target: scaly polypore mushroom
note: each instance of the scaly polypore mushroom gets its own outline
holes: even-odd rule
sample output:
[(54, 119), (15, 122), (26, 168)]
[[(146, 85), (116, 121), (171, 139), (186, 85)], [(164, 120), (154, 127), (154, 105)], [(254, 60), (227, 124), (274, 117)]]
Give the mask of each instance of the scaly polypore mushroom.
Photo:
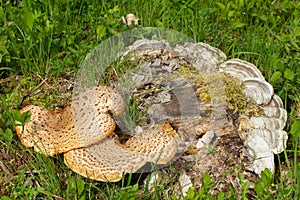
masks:
[[(17, 126), (16, 131), (22, 143), (26, 147), (34, 147), (34, 150), (50, 156), (57, 154), (66, 152), (70, 150), (91, 145), (100, 141), (111, 134), (114, 130), (116, 125), (112, 117), (110, 116), (109, 111), (111, 111), (117, 115), (124, 109), (124, 105), (118, 102), (122, 102), (122, 97), (116, 94), (112, 88), (104, 86), (102, 87), (95, 87), (87, 90), (76, 96), (81, 99), (82, 104), (88, 104), (89, 101), (93, 101), (91, 105), (94, 105), (88, 111), (82, 112), (82, 116), (75, 117), (71, 103), (63, 109), (48, 110), (42, 107), (30, 105), (23, 108), (20, 112), (22, 113), (27, 111), (31, 111), (31, 120), (24, 126)], [(89, 119), (90, 115), (84, 114), (86, 112), (93, 112), (95, 117), (93, 120)], [(75, 103), (79, 102), (74, 98)], [(15, 124), (22, 124), (16, 121)], [(76, 108), (81, 105), (75, 105)]]
[[(122, 178), (123, 173), (135, 172), (143, 167), (146, 163), (163, 164), (168, 164), (174, 157), (177, 152), (177, 142), (178, 136), (175, 130), (168, 124), (158, 125), (136, 134), (122, 145), (115, 135), (110, 137), (116, 126), (114, 120), (108, 112), (110, 111), (116, 116), (120, 114), (124, 111), (124, 105), (122, 97), (116, 93), (111, 87), (102, 86), (86, 90), (74, 96), (72, 105), (70, 104), (63, 109), (57, 109), (52, 111), (38, 106), (28, 106), (23, 108), (20, 112), (31, 111), (31, 120), (24, 127), (20, 126), (16, 126), (16, 131), (23, 145), (27, 147), (34, 147), (35, 151), (51, 156), (60, 153), (64, 153), (65, 163), (74, 171), (82, 175), (96, 180), (113, 182), (118, 181)], [(81, 116), (75, 116), (73, 112), (72, 107), (77, 111), (81, 111)], [(81, 110), (87, 105), (92, 105), (92, 110)], [(94, 113), (90, 116), (88, 112)], [(18, 121), (14, 123), (20, 124)]]
[[(96, 180), (114, 182), (119, 181), (124, 173), (133, 173), (139, 170), (142, 172), (142, 167), (148, 163), (159, 164), (168, 164), (174, 157), (177, 152), (177, 143), (178, 135), (169, 124), (164, 124), (155, 126), (135, 135), (124, 144), (121, 144), (119, 140), (115, 137), (106, 138), (98, 143), (91, 146), (70, 151), (64, 154), (65, 164), (74, 171), (84, 176)], [(149, 168), (144, 171), (149, 172)]]

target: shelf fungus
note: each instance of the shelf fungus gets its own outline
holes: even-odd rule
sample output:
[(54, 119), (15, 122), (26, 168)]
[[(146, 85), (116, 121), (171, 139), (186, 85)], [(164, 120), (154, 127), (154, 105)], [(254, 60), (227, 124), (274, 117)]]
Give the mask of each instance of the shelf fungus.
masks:
[[(172, 45), (163, 40), (151, 40), (143, 39), (135, 42), (122, 53), (118, 64), (132, 62), (136, 66), (132, 70), (128, 69), (118, 81), (112, 79), (109, 86), (100, 86), (74, 92), (72, 101), (62, 109), (50, 110), (32, 105), (24, 107), (20, 112), (31, 111), (31, 120), (23, 126), (17, 126), (16, 131), (23, 145), (27, 147), (34, 147), (35, 151), (52, 156), (63, 152), (66, 165), (76, 172), (86, 177), (101, 181), (119, 181), (125, 173), (134, 173), (149, 172), (154, 169), (149, 164), (163, 167), (173, 162), (175, 169), (183, 172), (189, 186), (193, 183), (195, 187), (200, 187), (202, 178), (207, 170), (216, 180), (228, 172), (228, 167), (246, 166), (240, 170), (253, 171), (259, 175), (265, 168), (275, 171), (274, 154), (280, 153), (285, 149), (288, 136), (284, 129), (287, 119), (287, 113), (283, 106), (282, 101), (274, 92), (273, 87), (265, 79), (257, 67), (251, 63), (238, 59), (227, 60), (225, 54), (220, 50), (203, 43), (186, 43), (182, 45)], [(229, 179), (239, 183), (238, 175), (229, 174)], [(131, 119), (135, 115), (135, 122)]]
[[(116, 116), (120, 114), (124, 111), (125, 107), (122, 97), (115, 92), (111, 87), (103, 86), (89, 89), (81, 93), (74, 95), (73, 102), (64, 108), (51, 111), (41, 107), (29, 105), (21, 109), (21, 113), (31, 111), (31, 120), (24, 126), (17, 126), (16, 131), (23, 145), (27, 147), (34, 147), (35, 151), (42, 153), (48, 156), (52, 156), (60, 153), (64, 153), (64, 160), (67, 166), (82, 175), (96, 180), (113, 182), (118, 181), (122, 178), (123, 173), (135, 172), (148, 163), (163, 164), (168, 164), (174, 157), (177, 152), (177, 141), (178, 135), (169, 124), (157, 125), (151, 128), (136, 134), (132, 137), (122, 144), (113, 133), (115, 129), (116, 125), (112, 117), (110, 116), (109, 111)], [(78, 114), (81, 116), (74, 115), (74, 111)], [(16, 121), (15, 124), (21, 124)]]
[[(68, 151), (74, 149), (85, 147), (98, 142), (110, 135), (115, 130), (115, 122), (108, 112), (111, 112), (117, 115), (124, 109), (124, 105), (118, 103), (123, 102), (122, 97), (117, 95), (110, 87), (102, 86), (104, 87), (92, 88), (80, 94), (74, 96), (73, 104), (68, 104), (64, 109), (48, 110), (42, 107), (30, 105), (21, 109), (21, 113), (28, 111), (31, 111), (31, 120), (24, 126), (16, 126), (16, 131), (23, 145), (27, 147), (34, 147), (35, 151), (43, 153), (50, 156)], [(90, 113), (91, 112), (95, 114), (93, 119), (90, 119), (91, 115), (82, 115), (79, 117), (74, 115), (74, 111), (77, 111), (77, 108), (81, 110), (88, 107)], [(16, 124), (20, 124), (19, 122), (15, 122)]]
[(245, 86), (244, 93), (252, 102), (260, 107), (261, 111), (257, 116), (250, 116), (241, 115), (239, 122), (239, 127), (238, 131), (241, 137), (249, 148), (249, 150), (254, 158), (253, 163), (253, 170), (259, 175), (264, 168), (269, 168), (273, 173), (275, 169), (273, 154), (277, 154), (283, 151), (286, 145), (287, 139), (288, 138), (287, 134), (283, 129), (285, 126), (287, 118), (287, 113), (283, 106), (281, 99), (274, 93), (272, 85), (267, 82), (255, 65), (238, 59), (232, 59), (221, 64), (221, 70), (240, 80)]
[(142, 172), (144, 167), (147, 163), (166, 164), (170, 162), (177, 152), (177, 144), (176, 140), (177, 134), (170, 126), (169, 124), (164, 124), (162, 125), (158, 125), (143, 132), (135, 135), (123, 144), (115, 137), (106, 138), (98, 143), (85, 148), (76, 149), (65, 153), (64, 157), (66, 165), (76, 172), (84, 176), (100, 181), (107, 181), (114, 182), (119, 181), (122, 177), (123, 173), (133, 173), (139, 170)]

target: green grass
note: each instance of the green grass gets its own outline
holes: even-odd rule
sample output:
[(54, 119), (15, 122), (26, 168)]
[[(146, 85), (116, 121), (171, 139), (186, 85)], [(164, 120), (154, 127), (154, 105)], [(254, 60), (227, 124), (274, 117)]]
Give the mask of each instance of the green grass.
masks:
[[(282, 99), (289, 114), (289, 118), (286, 128), (290, 137), (286, 151), (277, 157), (280, 171), (273, 176), (266, 172), (262, 176), (262, 181), (255, 184), (255, 192), (258, 199), (297, 199), (300, 195), (300, 165), (299, 161), (300, 113), (300, 24), (300, 5), (299, 1), (281, 0), (219, 0), (215, 1), (205, 0), (179, 0), (171, 1), (167, 0), (137, 1), (108, 1), (76, 0), (72, 1), (66, 0), (40, 1), (23, 0), (25, 1), (0, 1), (0, 148), (2, 156), (0, 160), (0, 193), (1, 199), (144, 199), (158, 199), (167, 197), (164, 186), (156, 186), (153, 194), (134, 183), (127, 184), (126, 182), (114, 184), (97, 182), (82, 177), (72, 172), (64, 165), (61, 157), (47, 158), (23, 147), (18, 140), (13, 128), (13, 109), (18, 109), (18, 105), (24, 95), (32, 94), (22, 103), (26, 104), (33, 103), (51, 108), (60, 101), (56, 87), (52, 88), (58, 78), (67, 79), (72, 79), (85, 55), (104, 39), (129, 29), (120, 22), (121, 16), (131, 12), (141, 19), (141, 27), (154, 27), (169, 28), (185, 34), (191, 37), (196, 41), (204, 42), (220, 49), (230, 58), (241, 58), (257, 65)], [(203, 181), (204, 187), (199, 191), (190, 190), (186, 199), (215, 199), (209, 193), (209, 188), (214, 184), (210, 182), (209, 175)], [(229, 193), (219, 193), (218, 198), (234, 199), (237, 195), (235, 189), (231, 188)], [(45, 79), (46, 83), (41, 87), (49, 93), (39, 92), (38, 85)], [(245, 182), (242, 196), (246, 198), (247, 186)], [(286, 175), (281, 174), (285, 168), (289, 169)], [(37, 91), (31, 94), (33, 90)]]

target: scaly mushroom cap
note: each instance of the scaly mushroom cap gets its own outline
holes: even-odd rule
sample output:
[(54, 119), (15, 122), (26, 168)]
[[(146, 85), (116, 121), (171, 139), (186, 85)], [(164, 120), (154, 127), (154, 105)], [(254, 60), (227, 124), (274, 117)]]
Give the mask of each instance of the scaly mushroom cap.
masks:
[(141, 134), (137, 134), (128, 140), (125, 144), (121, 144), (117, 138), (113, 137), (106, 138), (98, 143), (85, 148), (83, 148), (72, 150), (64, 154), (64, 158), (66, 165), (74, 171), (86, 177), (101, 181), (117, 182), (121, 179), (123, 173), (133, 173), (139, 170), (147, 163), (162, 164), (166, 164), (170, 162), (177, 152), (177, 134), (168, 123), (163, 125), (158, 125), (142, 132)]
[(85, 91), (79, 92), (73, 95), (72, 103), (71, 105), (73, 113), (74, 123), (75, 129), (79, 136), (79, 140), (84, 143), (83, 147), (96, 143), (100, 141), (104, 138), (110, 135), (114, 130), (116, 126), (114, 120), (109, 113), (110, 111), (115, 116), (120, 115), (125, 109), (123, 98), (110, 87), (106, 86), (99, 87), (95, 87), (86, 89)]
[[(16, 131), (22, 143), (26, 147), (34, 147), (35, 151), (48, 155), (54, 155), (58, 153), (64, 152), (77, 147), (82, 146), (79, 140), (78, 134), (76, 132), (74, 126), (74, 122), (72, 116), (72, 112), (69, 105), (63, 109), (58, 109), (51, 111), (46, 109), (42, 107), (30, 105), (23, 108), (20, 112), (23, 113), (27, 111), (31, 111), (31, 120), (24, 126), (17, 126)], [(20, 124), (19, 122), (15, 122), (16, 124)]]
[[(115, 122), (108, 112), (111, 111), (117, 115), (121, 113), (124, 108), (122, 98), (115, 93), (112, 88), (104, 86), (102, 87), (88, 89), (76, 97), (85, 99), (80, 104), (92, 105), (91, 109), (83, 111), (83, 110), (84, 106), (76, 104), (76, 103), (80, 102), (74, 99), (75, 103), (67, 106), (63, 109), (57, 109), (53, 111), (37, 106), (30, 106), (24, 107), (21, 112), (31, 111), (31, 119), (24, 127), (20, 126), (16, 126), (16, 131), (23, 145), (27, 147), (34, 147), (34, 150), (50, 156), (60, 153), (66, 152), (70, 150), (91, 145), (100, 141), (111, 134), (115, 128)], [(81, 116), (74, 116), (73, 108), (74, 110), (81, 109), (83, 112), (75, 112), (81, 114)], [(85, 112), (94, 112), (94, 116), (93, 120), (90, 119), (91, 115), (89, 115)], [(18, 121), (16, 124), (20, 124)]]
[(132, 137), (124, 144), (124, 148), (132, 152), (141, 153), (150, 162), (158, 164), (166, 164), (170, 162), (174, 157), (177, 152), (177, 143), (178, 135), (176, 131), (172, 128), (170, 124), (166, 123), (167, 124), (158, 125), (145, 131), (140, 132), (136, 134)]

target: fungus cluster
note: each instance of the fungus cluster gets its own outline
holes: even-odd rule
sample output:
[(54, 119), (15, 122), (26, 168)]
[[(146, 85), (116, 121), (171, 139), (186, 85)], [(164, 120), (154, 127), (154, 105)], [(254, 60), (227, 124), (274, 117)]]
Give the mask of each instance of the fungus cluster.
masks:
[[(227, 134), (236, 134), (243, 142), (252, 160), (252, 170), (258, 174), (267, 167), (274, 172), (274, 160), (273, 155), (282, 152), (285, 147), (287, 139), (287, 134), (283, 129), (287, 119), (287, 113), (279, 96), (274, 93), (273, 88), (265, 79), (256, 66), (240, 59), (233, 59), (227, 60), (223, 52), (204, 43), (188, 43), (181, 45), (171, 46), (167, 41), (147, 40), (137, 40), (122, 56), (141, 59), (139, 69), (129, 73), (131, 84), (128, 90), (140, 92), (143, 104), (148, 104), (146, 112), (151, 122), (147, 128), (143, 128), (123, 143), (116, 133), (116, 118), (124, 114), (125, 108), (124, 97), (117, 89), (107, 86), (94, 87), (75, 94), (72, 102), (62, 109), (50, 110), (37, 106), (31, 105), (24, 107), (21, 112), (31, 111), (31, 120), (23, 126), (17, 126), (16, 131), (23, 145), (27, 147), (34, 147), (35, 151), (52, 156), (63, 152), (66, 165), (79, 174), (100, 181), (119, 181), (124, 173), (142, 172), (147, 163), (158, 165), (164, 165), (176, 160), (180, 155), (184, 156), (193, 150), (199, 160), (209, 153), (200, 149), (211, 148), (218, 143), (222, 143), (221, 136)], [(145, 90), (155, 91), (156, 86), (160, 92), (145, 92)], [(220, 115), (208, 115), (208, 109), (212, 113)], [(237, 113), (234, 117), (228, 112)], [(212, 77), (218, 81), (212, 81)]]

